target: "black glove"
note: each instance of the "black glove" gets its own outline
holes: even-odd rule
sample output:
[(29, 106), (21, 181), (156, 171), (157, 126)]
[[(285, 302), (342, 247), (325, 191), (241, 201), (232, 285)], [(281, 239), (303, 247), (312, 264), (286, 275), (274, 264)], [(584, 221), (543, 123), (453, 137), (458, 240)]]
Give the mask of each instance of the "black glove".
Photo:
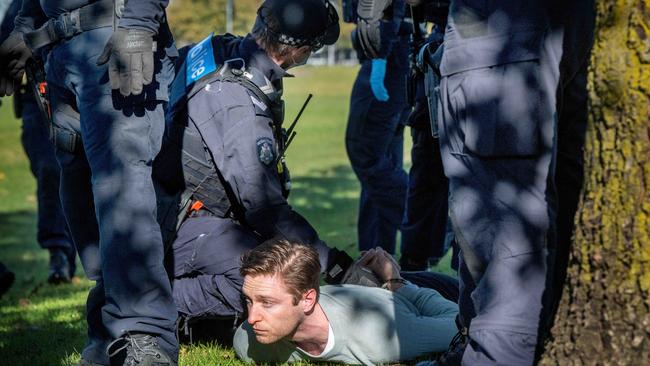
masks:
[(108, 41), (102, 53), (97, 60), (97, 65), (102, 65), (106, 63), (110, 60), (108, 67), (110, 83), (112, 89), (119, 89), (122, 95), (127, 96), (131, 94), (138, 95), (142, 93), (144, 85), (148, 85), (153, 81), (154, 65), (153, 53), (155, 48), (153, 38), (155, 34), (146, 30), (118, 28)]
[(0, 60), (2, 60), (0, 65), (3, 71), (4, 77), (16, 79), (22, 79), (26, 61), (32, 56), (32, 52), (27, 46), (24, 41), (22, 33), (14, 32), (0, 45)]
[(14, 93), (15, 86), (14, 85), (15, 81), (10, 77), (6, 75), (2, 74), (0, 74), (0, 97), (11, 95)]
[(341, 251), (335, 248), (331, 248), (328, 255), (328, 260), (327, 267), (325, 270), (325, 281), (329, 284), (340, 284), (348, 270), (352, 265), (354, 261), (345, 251)]

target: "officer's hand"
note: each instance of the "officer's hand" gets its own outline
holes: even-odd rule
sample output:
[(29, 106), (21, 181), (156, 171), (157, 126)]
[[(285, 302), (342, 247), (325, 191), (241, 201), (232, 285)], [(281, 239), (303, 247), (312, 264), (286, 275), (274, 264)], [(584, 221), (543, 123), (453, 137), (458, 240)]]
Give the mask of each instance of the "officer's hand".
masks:
[(13, 78), (3, 74), (0, 74), (0, 97), (3, 97), (8, 95), (12, 95), (14, 92), (14, 82)]
[(32, 56), (32, 52), (27, 46), (24, 41), (22, 33), (14, 32), (0, 45), (0, 60), (2, 69), (5, 77), (9, 77), (15, 79), (22, 79), (24, 72), (26, 61)]
[(372, 64), (370, 78), (370, 84), (372, 92), (376, 99), (383, 102), (388, 101), (389, 95), (387, 90), (384, 84), (384, 80), (386, 71), (386, 59), (372, 59)]
[(119, 89), (122, 95), (127, 96), (131, 94), (138, 95), (142, 93), (144, 85), (148, 85), (153, 81), (154, 65), (153, 55), (154, 51), (154, 43), (153, 38), (155, 34), (146, 30), (118, 28), (108, 41), (102, 53), (97, 60), (97, 65), (102, 65), (106, 63), (110, 60), (108, 67), (110, 83), (112, 89)]

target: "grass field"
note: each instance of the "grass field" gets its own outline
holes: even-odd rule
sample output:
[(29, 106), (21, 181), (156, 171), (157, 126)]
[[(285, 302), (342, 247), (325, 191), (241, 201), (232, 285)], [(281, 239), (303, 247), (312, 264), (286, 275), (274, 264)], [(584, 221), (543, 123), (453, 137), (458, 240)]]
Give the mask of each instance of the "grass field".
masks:
[[(0, 301), (0, 365), (72, 365), (77, 361), (85, 340), (85, 328), (84, 307), (86, 294), (92, 283), (81, 274), (72, 284), (53, 286), (46, 284), (48, 253), (40, 249), (36, 241), (36, 213), (35, 182), (29, 170), (28, 163), (20, 143), (20, 122), (13, 117), (10, 98), (5, 98), (0, 109), (0, 260), (16, 273), (16, 281), (13, 287)], [(291, 122), (308, 93), (313, 93), (314, 97), (297, 128), (298, 134), (288, 153), (287, 161), (291, 169), (294, 187), (290, 200), (295, 209), (306, 217), (316, 228), (323, 240), (356, 256), (356, 220), (359, 185), (349, 165), (344, 146), (345, 125), (351, 88), (357, 69), (344, 67), (330, 68), (306, 68), (296, 72), (297, 78), (285, 81), (286, 121)], [(239, 365), (232, 350), (211, 344), (198, 344), (181, 348), (181, 365)], [(449, 254), (435, 270), (449, 273)]]

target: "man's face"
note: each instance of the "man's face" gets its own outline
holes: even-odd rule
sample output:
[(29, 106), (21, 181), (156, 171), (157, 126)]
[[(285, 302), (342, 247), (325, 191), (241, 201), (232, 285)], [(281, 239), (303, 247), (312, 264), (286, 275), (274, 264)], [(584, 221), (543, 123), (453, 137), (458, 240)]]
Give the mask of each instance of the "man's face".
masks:
[(294, 299), (279, 276), (261, 275), (252, 276), (248, 275), (244, 278), (243, 293), (246, 300), (248, 311), (248, 322), (254, 330), (257, 341), (263, 344), (268, 344), (276, 342), (283, 338), (291, 339), (304, 317), (302, 301), (294, 305)]

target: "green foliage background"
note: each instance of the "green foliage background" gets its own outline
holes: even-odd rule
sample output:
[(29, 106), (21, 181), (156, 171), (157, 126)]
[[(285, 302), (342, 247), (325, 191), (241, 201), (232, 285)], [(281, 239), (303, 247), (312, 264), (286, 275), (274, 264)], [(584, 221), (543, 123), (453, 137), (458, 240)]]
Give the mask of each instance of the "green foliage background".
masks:
[[(226, 33), (226, 0), (172, 0), (167, 10), (167, 16), (175, 37), (179, 45), (200, 41), (212, 32), (216, 34)], [(262, 2), (258, 0), (234, 0), (233, 33), (241, 35), (248, 33), (254, 23), (257, 9)], [(341, 28), (341, 35), (336, 45), (339, 48), (351, 48), (350, 33), (353, 28), (353, 24), (347, 24), (342, 21), (341, 6), (341, 1), (332, 1), (337, 7), (339, 15)]]

